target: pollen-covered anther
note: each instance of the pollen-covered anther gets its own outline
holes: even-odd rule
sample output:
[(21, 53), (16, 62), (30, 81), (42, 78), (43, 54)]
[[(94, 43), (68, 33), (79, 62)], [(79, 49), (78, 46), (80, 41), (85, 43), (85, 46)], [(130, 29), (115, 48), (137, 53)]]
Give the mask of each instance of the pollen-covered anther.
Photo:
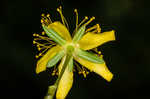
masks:
[(74, 12), (77, 12), (77, 9), (74, 9)]
[(41, 21), (42, 25), (44, 22), (44, 20), (42, 18)]
[(100, 55), (100, 58), (103, 58), (103, 55)]
[(36, 33), (34, 33), (33, 36), (36, 36)]
[(86, 71), (83, 71), (82, 73), (84, 77), (85, 79), (86, 77)]
[(97, 25), (97, 32), (100, 33), (101, 31), (100, 25), (99, 24), (95, 24)]
[(38, 50), (39, 51), (42, 49), (39, 47)]
[(50, 14), (47, 14), (47, 17), (50, 17)]
[(33, 40), (33, 44), (36, 44), (36, 41)]
[(39, 34), (36, 34), (37, 37), (39, 37)]
[(40, 57), (38, 56), (37, 54), (35, 57), (36, 59)]
[(88, 18), (86, 15), (85, 17), (86, 21)]
[(98, 54), (101, 55), (101, 51), (98, 51)]
[(40, 15), (43, 17), (46, 15), (43, 13)]
[(39, 46), (41, 45), (37, 45), (37, 48), (41, 47)]
[(43, 31), (42, 34), (43, 35), (47, 34)]
[(54, 69), (51, 75), (53, 76), (58, 75), (58, 73), (56, 69)]
[(87, 70), (86, 72), (87, 76), (89, 73)]

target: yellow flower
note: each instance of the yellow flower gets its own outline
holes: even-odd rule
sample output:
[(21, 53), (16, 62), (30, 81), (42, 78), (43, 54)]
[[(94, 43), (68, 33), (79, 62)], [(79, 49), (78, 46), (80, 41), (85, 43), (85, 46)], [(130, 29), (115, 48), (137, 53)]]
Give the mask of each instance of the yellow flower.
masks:
[[(93, 17), (88, 20), (88, 19), (87, 15), (79, 24), (78, 21), (78, 13), (76, 9), (74, 10), (76, 14), (76, 27), (72, 35), (70, 35), (69, 30), (69, 26), (65, 18), (62, 13), (62, 9), (61, 7), (57, 9), (61, 17), (62, 21), (63, 22), (56, 21), (52, 22), (52, 21), (49, 14), (46, 15), (42, 14), (42, 18), (41, 20), (42, 26), (44, 30), (42, 33), (43, 36), (42, 36), (38, 34), (33, 34), (35, 37), (32, 44), (36, 44), (39, 51), (41, 51), (38, 56), (36, 54), (36, 58), (42, 57), (38, 60), (36, 69), (36, 73), (39, 73), (46, 70), (46, 66), (48, 68), (54, 67), (54, 69), (52, 73), (52, 75), (58, 75), (58, 78), (54, 85), (50, 86), (48, 91), (48, 95), (44, 98), (47, 99), (52, 99), (54, 95), (56, 90), (57, 90), (56, 94), (56, 98), (59, 99), (65, 99), (68, 93), (72, 86), (73, 80), (73, 71), (74, 71), (78, 70), (79, 74), (83, 74), (85, 78), (88, 73), (87, 69), (96, 73), (101, 76), (106, 80), (109, 82), (112, 79), (113, 75), (108, 69), (105, 62), (104, 61), (101, 52), (95, 47), (97, 47), (107, 42), (115, 40), (115, 37), (114, 30), (101, 33), (101, 29), (99, 24), (97, 24), (89, 28), (86, 28), (89, 23), (93, 21), (96, 17)], [(62, 60), (57, 68), (57, 64), (60, 60)], [(90, 49), (93, 52), (89, 52)], [(76, 65), (75, 67), (72, 65)], [(74, 59), (75, 61), (72, 60)]]

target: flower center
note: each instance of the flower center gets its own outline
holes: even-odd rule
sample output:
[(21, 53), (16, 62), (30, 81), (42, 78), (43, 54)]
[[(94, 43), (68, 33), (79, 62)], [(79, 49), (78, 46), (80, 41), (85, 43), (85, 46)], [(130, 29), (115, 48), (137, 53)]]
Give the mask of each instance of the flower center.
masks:
[(75, 44), (71, 42), (72, 43), (66, 43), (68, 44), (64, 45), (64, 49), (66, 53), (69, 53), (72, 54), (70, 53), (74, 54), (79, 47), (79, 44), (75, 43), (77, 44)]
[(68, 45), (66, 48), (67, 53), (72, 54), (74, 51), (75, 50), (73, 45)]

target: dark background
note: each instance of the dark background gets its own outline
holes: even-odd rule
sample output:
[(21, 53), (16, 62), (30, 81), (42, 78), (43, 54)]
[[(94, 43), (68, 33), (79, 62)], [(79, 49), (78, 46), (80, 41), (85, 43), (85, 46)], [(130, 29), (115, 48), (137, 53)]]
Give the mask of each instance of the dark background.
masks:
[(36, 63), (36, 59), (34, 57), (36, 53), (36, 49), (32, 44), (32, 35), (34, 32), (39, 33), (42, 31), (40, 21), (40, 15), (43, 13), (50, 13), (53, 20), (57, 20), (60, 19), (58, 14), (55, 9), (62, 4), (65, 17), (69, 20), (70, 32), (72, 31), (75, 25), (73, 9), (77, 8), (79, 12), (80, 21), (86, 16), (95, 16), (96, 20), (93, 22), (101, 24), (102, 31), (106, 31), (114, 29), (116, 32), (116, 42), (110, 42), (99, 47), (103, 54), (109, 69), (113, 72), (114, 76), (113, 80), (109, 83), (99, 76), (94, 73), (90, 73), (86, 78), (75, 73), (74, 78), (74, 83), (72, 88), (70, 92), (67, 97), (67, 99), (111, 99), (115, 98), (124, 99), (149, 99), (150, 97), (149, 93), (150, 83), (150, 38), (150, 8), (149, 6), (150, 2), (143, 0), (59, 0), (4, 0), (0, 2), (0, 57), (0, 89), (1, 99), (43, 99), (43, 98), (47, 91), (47, 86), (54, 83), (54, 78), (51, 77), (48, 71), (40, 73), (39, 75), (35, 74)]

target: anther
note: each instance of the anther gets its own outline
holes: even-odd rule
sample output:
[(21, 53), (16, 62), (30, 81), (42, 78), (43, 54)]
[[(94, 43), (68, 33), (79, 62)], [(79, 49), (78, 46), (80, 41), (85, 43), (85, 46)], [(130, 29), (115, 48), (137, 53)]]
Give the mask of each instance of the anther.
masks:
[(39, 47), (38, 50), (39, 51), (42, 49)]
[(33, 41), (33, 44), (36, 44), (36, 41)]
[(53, 77), (55, 74), (55, 72), (53, 72), (52, 75)]
[(101, 51), (98, 51), (99, 56), (101, 53)]
[(45, 20), (41, 19), (41, 23), (44, 23), (44, 21)]
[(39, 35), (40, 34), (36, 34), (37, 38)]
[(37, 56), (36, 54), (35, 58), (39, 58), (38, 54)]
[(47, 17), (50, 17), (50, 14), (47, 14)]
[(40, 46), (41, 45), (37, 45), (38, 49)]
[(86, 21), (88, 18), (86, 15), (85, 17)]
[(103, 55), (100, 55), (100, 58), (103, 58)]
[(45, 35), (45, 32), (43, 30), (42, 35)]
[(86, 73), (87, 74), (89, 74), (88, 70)]
[(46, 14), (41, 14), (42, 17), (46, 16), (44, 15)]
[(86, 72), (84, 70), (83, 73), (84, 78), (86, 78)]
[(58, 7), (61, 9), (62, 9), (62, 6)]
[(39, 56), (42, 56), (42, 53), (39, 53)]
[(58, 71), (57, 73), (56, 71), (56, 75), (59, 75)]
[(61, 9), (57, 8), (57, 11), (60, 12), (60, 10)]
[(79, 71), (78, 74), (81, 74), (83, 72)]
[(35, 32), (33, 35), (34, 36), (36, 36)]
[(77, 12), (77, 9), (74, 9), (74, 12)]

